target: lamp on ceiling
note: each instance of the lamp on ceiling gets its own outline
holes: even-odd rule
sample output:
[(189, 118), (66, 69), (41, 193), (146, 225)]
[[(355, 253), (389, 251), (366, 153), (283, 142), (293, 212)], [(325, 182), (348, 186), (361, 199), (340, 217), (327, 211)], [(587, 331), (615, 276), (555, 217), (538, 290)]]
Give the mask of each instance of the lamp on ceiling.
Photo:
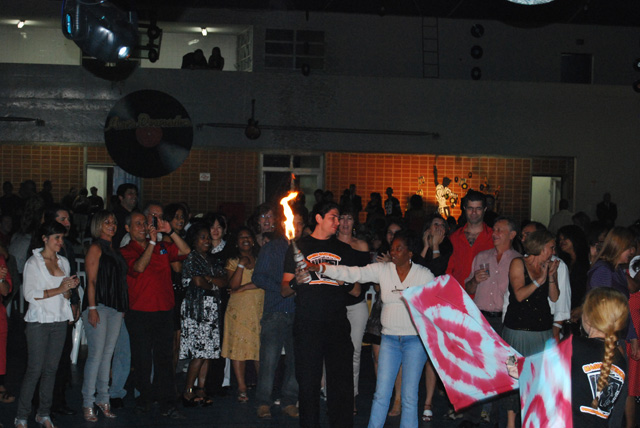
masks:
[(136, 11), (124, 11), (108, 0), (90, 3), (83, 0), (64, 0), (62, 8), (62, 31), (65, 36), (75, 42), (84, 53), (105, 62), (115, 62), (126, 59), (130, 56), (131, 52), (138, 42), (138, 20)]
[(17, 24), (17, 28), (19, 29), (23, 28), (25, 24), (25, 20), (20, 20)]
[(208, 32), (208, 31), (206, 27), (202, 27), (201, 30), (202, 36), (207, 36)]

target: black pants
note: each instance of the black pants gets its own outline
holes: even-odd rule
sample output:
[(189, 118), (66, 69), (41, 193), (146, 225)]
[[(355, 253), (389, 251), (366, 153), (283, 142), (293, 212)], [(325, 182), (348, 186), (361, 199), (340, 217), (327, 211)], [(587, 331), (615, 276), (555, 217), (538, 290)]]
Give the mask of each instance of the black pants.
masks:
[(327, 404), (330, 424), (332, 428), (342, 427), (347, 428), (353, 427), (353, 405), (354, 401), (353, 370), (353, 346), (350, 336), (350, 324), (346, 316), (342, 319), (331, 321), (317, 321), (301, 318), (296, 314), (294, 322), (294, 348), (296, 377), (299, 387), (300, 426), (304, 428), (318, 428), (320, 411), (320, 390), (324, 362), (326, 370)]
[[(130, 337), (132, 366), (134, 367), (134, 375), (135, 387), (141, 392), (138, 400), (139, 404), (146, 405), (156, 399), (164, 405), (174, 403), (176, 395), (175, 378), (173, 371), (173, 310), (152, 312), (134, 311), (130, 310), (125, 317), (126, 324)], [(152, 385), (150, 379), (153, 362), (153, 396), (152, 393)]]

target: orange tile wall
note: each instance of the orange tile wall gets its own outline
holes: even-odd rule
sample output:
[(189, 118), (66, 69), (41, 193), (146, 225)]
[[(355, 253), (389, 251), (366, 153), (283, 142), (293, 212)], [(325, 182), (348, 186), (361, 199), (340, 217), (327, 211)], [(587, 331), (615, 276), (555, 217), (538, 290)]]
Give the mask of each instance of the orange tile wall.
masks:
[[(498, 211), (519, 221), (530, 217), (530, 206), (531, 178), (534, 164), (538, 169), (538, 174), (561, 175), (569, 175), (573, 181), (573, 166), (572, 159), (543, 159), (452, 156), (382, 154), (343, 153), (328, 153), (326, 161), (326, 187), (338, 197), (351, 183), (356, 184), (358, 193), (363, 197), (363, 206), (369, 200), (370, 192), (379, 192), (386, 199), (385, 191), (388, 186), (394, 188), (394, 196), (401, 201), (402, 209), (406, 210), (408, 201), (419, 189), (423, 189), (423, 198), (428, 212), (437, 211), (433, 166), (437, 166), (439, 183), (446, 175), (453, 181), (448, 187), (461, 197), (467, 192), (460, 187), (464, 178), (471, 189), (480, 190), (481, 185), (489, 185), (488, 192), (497, 196)], [(452, 210), (452, 214), (457, 218), (461, 213), (459, 205)], [(424, 176), (425, 184), (421, 185), (418, 180), (420, 176)], [(459, 177), (458, 183), (454, 178)]]
[(53, 180), (53, 195), (55, 200), (59, 201), (68, 191), (70, 187), (79, 187), (83, 181), (83, 148), (78, 146), (53, 146), (17, 145), (0, 145), (0, 178), (3, 182), (8, 180), (13, 183), (16, 194), (20, 183), (28, 179), (34, 180), (39, 192), (45, 180), (49, 179)]
[[(561, 175), (569, 194), (562, 196), (573, 199), (573, 158), (500, 158), (456, 156), (344, 153), (326, 153), (325, 188), (334, 192), (336, 200), (351, 183), (356, 184), (358, 193), (363, 197), (363, 206), (368, 201), (370, 192), (380, 192), (385, 199), (384, 190), (389, 186), (394, 189), (394, 196), (400, 200), (404, 211), (409, 197), (421, 188), (428, 211), (433, 211), (436, 207), (433, 165), (437, 165), (439, 182), (446, 176), (453, 180), (449, 187), (462, 197), (465, 192), (453, 178), (466, 178), (470, 188), (479, 189), (486, 179), (491, 193), (498, 192), (498, 211), (519, 220), (530, 216), (530, 188), (532, 175)], [(165, 202), (186, 201), (195, 213), (220, 209), (220, 204), (237, 203), (244, 205), (244, 212), (247, 217), (257, 203), (260, 191), (258, 187), (259, 157), (257, 152), (204, 149), (193, 149), (184, 164), (173, 173), (164, 177), (144, 180), (143, 191), (146, 200), (155, 199)], [(43, 180), (53, 179), (55, 200), (60, 200), (70, 187), (84, 186), (84, 155), (88, 164), (114, 164), (104, 146), (16, 145), (0, 145), (0, 181), (11, 180), (17, 192), (19, 183), (27, 179), (34, 179), (40, 191)], [(200, 172), (211, 173), (211, 182), (199, 182)], [(451, 211), (457, 218), (461, 213), (457, 206)], [(420, 185), (417, 179), (424, 175), (425, 184)], [(470, 171), (473, 178), (467, 178)]]
[[(185, 163), (168, 176), (143, 180), (143, 195), (146, 200), (159, 200), (163, 202), (186, 201), (195, 213), (218, 210), (221, 204), (232, 202), (243, 204), (247, 217), (257, 203), (258, 189), (258, 153), (246, 151), (224, 151), (193, 149)], [(59, 202), (70, 187), (84, 187), (84, 155), (85, 147), (77, 146), (31, 145), (0, 145), (0, 180), (13, 182), (16, 193), (20, 182), (29, 179), (35, 180), (39, 191), (44, 180), (51, 179), (54, 185), (53, 194), (55, 200)], [(113, 161), (104, 146), (86, 146), (87, 164), (114, 165)], [(203, 171), (211, 174), (211, 182), (199, 182), (199, 175)]]

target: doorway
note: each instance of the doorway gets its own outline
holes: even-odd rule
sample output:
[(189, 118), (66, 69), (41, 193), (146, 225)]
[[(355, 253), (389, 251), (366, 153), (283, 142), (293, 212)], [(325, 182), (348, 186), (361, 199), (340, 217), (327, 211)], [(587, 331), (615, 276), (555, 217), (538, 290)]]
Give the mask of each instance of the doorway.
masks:
[(562, 197), (562, 179), (558, 176), (532, 176), (531, 204), (531, 220), (539, 222), (546, 226), (548, 225), (550, 220), (554, 213), (558, 210), (559, 202)]
[(98, 196), (100, 196), (104, 200), (106, 209), (113, 209), (110, 203), (110, 196), (114, 193), (113, 184), (113, 165), (87, 165), (86, 178), (86, 188), (96, 187)]

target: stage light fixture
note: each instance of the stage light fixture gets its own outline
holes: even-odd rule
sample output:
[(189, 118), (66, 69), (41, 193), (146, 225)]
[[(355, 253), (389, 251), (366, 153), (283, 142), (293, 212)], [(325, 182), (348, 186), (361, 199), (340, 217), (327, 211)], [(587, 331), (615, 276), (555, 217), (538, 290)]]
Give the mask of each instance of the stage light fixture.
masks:
[(25, 24), (25, 20), (20, 20), (17, 24), (17, 28), (21, 29), (22, 28), (23, 28)]
[(84, 53), (105, 62), (116, 62), (128, 58), (138, 41), (138, 26), (137, 13), (133, 11), (124, 11), (108, 0), (91, 2), (84, 0), (64, 0), (62, 8), (62, 31), (65, 36), (75, 42)]
[(208, 32), (208, 31), (206, 27), (202, 27), (201, 32), (203, 36), (207, 36)]

